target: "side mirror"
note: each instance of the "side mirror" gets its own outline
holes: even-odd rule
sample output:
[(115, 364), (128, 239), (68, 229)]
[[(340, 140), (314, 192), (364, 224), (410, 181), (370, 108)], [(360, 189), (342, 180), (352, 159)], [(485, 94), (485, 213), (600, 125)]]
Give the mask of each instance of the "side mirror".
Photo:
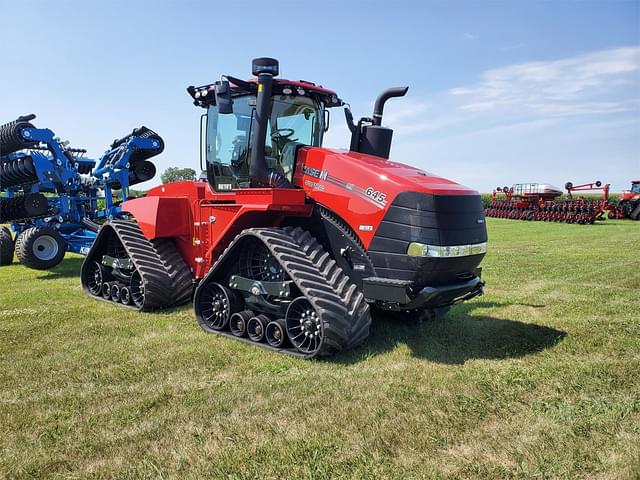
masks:
[(221, 114), (229, 114), (233, 113), (233, 100), (231, 96), (231, 90), (229, 82), (230, 81), (224, 80), (215, 83), (215, 94), (216, 104), (218, 108), (218, 112)]
[(324, 111), (324, 122), (323, 129), (325, 133), (328, 131), (330, 123), (330, 111), (326, 109)]

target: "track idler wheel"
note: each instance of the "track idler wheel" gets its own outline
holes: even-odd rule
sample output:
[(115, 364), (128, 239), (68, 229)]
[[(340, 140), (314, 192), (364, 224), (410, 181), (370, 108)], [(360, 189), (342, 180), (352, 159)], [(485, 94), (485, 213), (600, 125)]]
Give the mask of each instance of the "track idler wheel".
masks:
[(287, 335), (292, 344), (302, 353), (312, 355), (319, 351), (322, 344), (324, 333), (322, 323), (311, 303), (305, 297), (300, 297), (291, 302), (287, 310), (285, 318)]
[(220, 331), (226, 328), (233, 314), (241, 308), (242, 302), (240, 297), (237, 293), (222, 285), (214, 282), (211, 282), (203, 288), (199, 290), (194, 300), (194, 306), (198, 322), (205, 331)]
[(285, 329), (285, 319), (278, 319), (268, 323), (265, 330), (265, 338), (268, 344), (273, 347), (278, 348), (285, 346), (287, 338), (287, 335)]
[(241, 312), (237, 312), (232, 315), (229, 321), (229, 327), (232, 334), (237, 337), (242, 337), (246, 336), (247, 330), (247, 326), (248, 322), (254, 315), (253, 311), (246, 310)]
[(259, 342), (263, 341), (265, 335), (265, 331), (270, 319), (265, 314), (260, 314), (249, 319), (247, 323), (247, 332), (250, 339), (255, 342)]
[(135, 271), (131, 276), (129, 287), (130, 292), (131, 296), (131, 301), (137, 308), (141, 308), (144, 304), (144, 298), (145, 290), (144, 283), (139, 273), (140, 272)]
[(0, 226), (0, 266), (4, 266), (9, 265), (13, 262), (14, 252), (14, 241), (11, 232), (8, 227)]
[(88, 291), (95, 296), (102, 296), (102, 291), (103, 285), (105, 281), (106, 272), (103, 266), (99, 262), (93, 261), (84, 272), (84, 282), (87, 287)]

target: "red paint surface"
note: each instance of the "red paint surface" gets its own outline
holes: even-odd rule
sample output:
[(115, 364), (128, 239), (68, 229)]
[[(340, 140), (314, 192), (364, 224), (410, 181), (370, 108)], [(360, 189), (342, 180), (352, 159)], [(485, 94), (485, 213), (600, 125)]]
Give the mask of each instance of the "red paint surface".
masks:
[[(208, 183), (199, 181), (176, 182), (151, 189), (145, 197), (124, 202), (121, 208), (135, 217), (147, 239), (174, 238), (178, 249), (197, 279), (201, 279), (236, 235), (246, 228), (277, 226), (288, 216), (311, 216), (314, 202), (324, 205), (345, 220), (360, 237), (364, 245), (368, 247), (388, 208), (400, 192), (413, 191), (436, 195), (477, 195), (477, 192), (452, 181), (425, 172), (410, 166), (363, 154), (303, 146), (299, 151), (294, 180), (297, 189), (241, 189), (223, 193), (213, 191)], [(341, 185), (304, 173), (303, 166), (325, 172)], [(364, 193), (369, 187), (386, 195), (385, 202), (378, 202)], [(372, 230), (364, 231), (360, 226), (372, 226)]]

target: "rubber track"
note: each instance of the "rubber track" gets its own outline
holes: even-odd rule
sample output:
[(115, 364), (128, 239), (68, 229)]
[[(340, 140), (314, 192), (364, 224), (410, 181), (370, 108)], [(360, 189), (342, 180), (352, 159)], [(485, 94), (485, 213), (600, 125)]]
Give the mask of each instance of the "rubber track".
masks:
[(99, 241), (101, 236), (112, 230), (122, 244), (143, 280), (145, 292), (143, 305), (139, 308), (135, 306), (131, 307), (145, 311), (156, 310), (184, 303), (190, 299), (193, 284), (190, 271), (175, 248), (171, 240), (166, 239), (150, 241), (144, 236), (136, 222), (123, 220), (113, 220), (103, 225), (83, 265), (83, 270), (88, 261), (101, 260), (102, 252), (94, 251), (94, 247), (99, 249), (103, 242)]
[(215, 278), (218, 268), (245, 237), (253, 237), (262, 242), (283, 268), (304, 296), (313, 306), (322, 322), (324, 329), (324, 339), (321, 348), (314, 356), (330, 356), (339, 351), (353, 348), (365, 342), (369, 334), (371, 319), (369, 307), (363, 295), (356, 286), (310, 233), (299, 227), (287, 227), (283, 228), (255, 228), (245, 230), (237, 236), (213, 266), (208, 277)]

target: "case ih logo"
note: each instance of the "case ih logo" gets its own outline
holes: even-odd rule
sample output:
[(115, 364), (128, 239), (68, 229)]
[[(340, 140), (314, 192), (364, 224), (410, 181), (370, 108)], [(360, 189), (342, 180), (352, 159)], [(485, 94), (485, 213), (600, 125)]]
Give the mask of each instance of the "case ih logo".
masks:
[(302, 169), (305, 174), (325, 181), (328, 175), (328, 170), (321, 170), (305, 166), (303, 166)]

